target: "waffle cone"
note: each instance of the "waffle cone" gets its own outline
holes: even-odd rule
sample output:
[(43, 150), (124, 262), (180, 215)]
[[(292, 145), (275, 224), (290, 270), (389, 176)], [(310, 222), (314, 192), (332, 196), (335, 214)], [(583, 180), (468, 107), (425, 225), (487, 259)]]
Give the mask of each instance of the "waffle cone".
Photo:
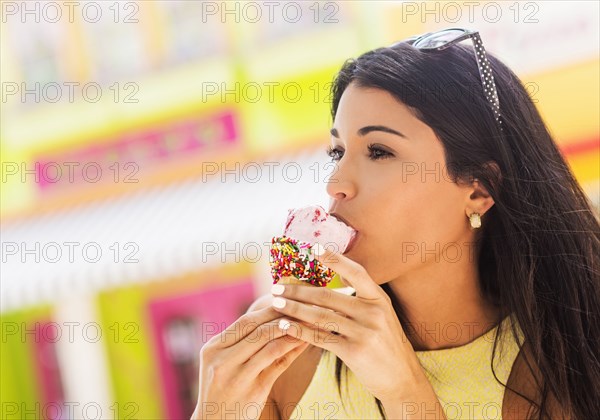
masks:
[(297, 279), (296, 277), (292, 276), (284, 276), (276, 283), (284, 285), (286, 284), (293, 285), (301, 285), (313, 287), (317, 287), (310, 283), (303, 281)]

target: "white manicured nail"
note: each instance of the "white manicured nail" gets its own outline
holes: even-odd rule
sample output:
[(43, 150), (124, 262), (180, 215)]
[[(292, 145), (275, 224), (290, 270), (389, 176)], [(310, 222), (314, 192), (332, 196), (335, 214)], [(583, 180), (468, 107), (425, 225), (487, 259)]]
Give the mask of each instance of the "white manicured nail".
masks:
[(280, 329), (285, 331), (289, 329), (290, 325), (290, 324), (289, 320), (285, 319), (281, 319), (278, 324), (278, 326)]
[(315, 243), (312, 248), (314, 254), (318, 256), (320, 256), (324, 254), (325, 250), (319, 243)]
[(284, 299), (280, 297), (277, 297), (273, 299), (272, 305), (273, 307), (281, 309), (285, 307), (286, 303), (285, 299)]
[(284, 285), (278, 284), (274, 284), (273, 286), (272, 284), (271, 293), (274, 295), (282, 295), (285, 289)]

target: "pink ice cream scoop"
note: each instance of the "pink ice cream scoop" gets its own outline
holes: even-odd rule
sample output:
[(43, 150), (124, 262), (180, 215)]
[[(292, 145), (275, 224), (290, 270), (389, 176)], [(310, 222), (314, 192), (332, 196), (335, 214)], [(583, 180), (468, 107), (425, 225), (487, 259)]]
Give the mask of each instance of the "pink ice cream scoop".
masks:
[(273, 283), (285, 284), (308, 285), (323, 287), (329, 283), (335, 274), (332, 270), (324, 266), (321, 262), (314, 258), (313, 247), (315, 242), (334, 252), (344, 253), (356, 233), (354, 229), (330, 215), (321, 206), (310, 206), (294, 210), (289, 210), (283, 237), (273, 237), (270, 252), (270, 261)]
[(328, 214), (321, 206), (308, 206), (302, 208), (289, 210), (284, 232), (285, 236), (312, 244), (319, 243), (325, 247), (335, 252), (344, 253), (349, 244), (356, 234), (355, 230), (333, 216)]

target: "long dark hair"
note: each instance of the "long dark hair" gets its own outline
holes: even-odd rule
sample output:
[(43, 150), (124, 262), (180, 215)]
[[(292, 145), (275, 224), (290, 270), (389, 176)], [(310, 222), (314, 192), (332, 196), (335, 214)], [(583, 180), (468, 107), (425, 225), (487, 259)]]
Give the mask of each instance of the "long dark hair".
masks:
[[(419, 120), (431, 127), (444, 146), (448, 174), (454, 182), (477, 178), (493, 197), (495, 205), (483, 216), (477, 239), (477, 260), (481, 289), (488, 300), (498, 306), (502, 317), (514, 313), (534, 360), (525, 359), (537, 383), (540, 400), (534, 401), (513, 389), (531, 404), (529, 418), (547, 418), (549, 393), (557, 397), (567, 416), (579, 419), (595, 418), (600, 412), (600, 225), (596, 210), (579, 185), (520, 79), (494, 55), (488, 54), (497, 87), (503, 131), (499, 127), (491, 107), (485, 98), (472, 46), (466, 43), (458, 44), (440, 52), (430, 53), (419, 51), (404, 42), (392, 47), (375, 49), (345, 62), (335, 78), (332, 88), (332, 117), (335, 117), (342, 94), (349, 84), (387, 91), (410, 109)], [(390, 297), (399, 320), (405, 329), (409, 324), (402, 307), (386, 283), (382, 287)], [(343, 362), (336, 356), (336, 378), (341, 396), (341, 373)], [(497, 332), (494, 344), (494, 352), (501, 332)], [(377, 404), (383, 418), (382, 403), (377, 399)], [(511, 388), (495, 378), (502, 386)], [(518, 338), (514, 327), (513, 338)], [(535, 375), (531, 363), (536, 365)]]

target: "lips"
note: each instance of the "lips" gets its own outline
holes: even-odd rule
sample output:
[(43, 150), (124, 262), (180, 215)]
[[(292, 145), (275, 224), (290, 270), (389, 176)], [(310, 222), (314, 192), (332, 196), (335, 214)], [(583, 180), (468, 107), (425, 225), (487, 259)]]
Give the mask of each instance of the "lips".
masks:
[(329, 213), (330, 215), (334, 217), (338, 220), (344, 223), (355, 230), (353, 226), (344, 218), (336, 213)]

